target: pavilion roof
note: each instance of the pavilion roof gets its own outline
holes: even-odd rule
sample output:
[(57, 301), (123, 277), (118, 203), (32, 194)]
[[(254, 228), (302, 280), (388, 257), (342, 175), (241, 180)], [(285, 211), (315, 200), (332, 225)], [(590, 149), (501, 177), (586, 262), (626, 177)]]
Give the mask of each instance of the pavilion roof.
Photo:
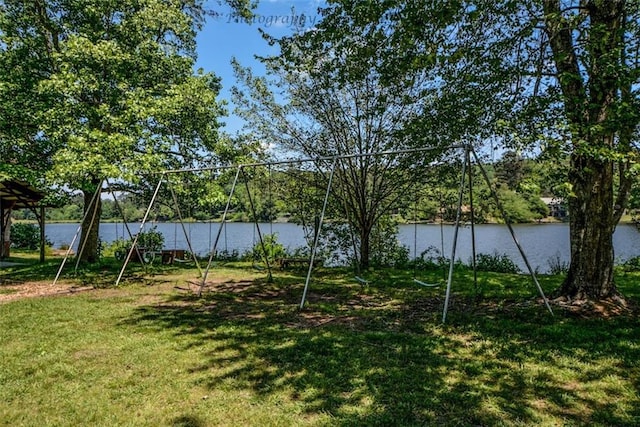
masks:
[(31, 185), (25, 182), (17, 180), (5, 180), (0, 182), (0, 199), (2, 202), (2, 206), (9, 206), (13, 205), (13, 209), (30, 208), (39, 206), (39, 202), (45, 197), (45, 193), (37, 189)]

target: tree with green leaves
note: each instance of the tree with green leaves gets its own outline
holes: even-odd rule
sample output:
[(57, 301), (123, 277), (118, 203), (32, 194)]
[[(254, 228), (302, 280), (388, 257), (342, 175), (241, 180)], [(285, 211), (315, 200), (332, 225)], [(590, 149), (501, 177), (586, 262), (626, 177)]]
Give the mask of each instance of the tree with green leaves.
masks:
[[(570, 158), (569, 181), (572, 187), (569, 200), (571, 247), (571, 262), (567, 278), (562, 286), (561, 293), (572, 298), (598, 298), (615, 296), (617, 292), (613, 276), (614, 254), (612, 236), (617, 224), (628, 204), (632, 180), (638, 153), (636, 144), (638, 127), (640, 123), (640, 97), (638, 91), (640, 80), (640, 42), (639, 11), (637, 2), (613, 1), (592, 1), (579, 3), (576, 11), (569, 10), (560, 1), (544, 0), (543, 5), (545, 32), (559, 90), (562, 95), (563, 118), (570, 144)], [(616, 193), (614, 186), (616, 175), (619, 183)]]
[[(250, 70), (235, 64), (236, 74), (241, 85), (233, 89), (238, 113), (245, 119), (254, 138), (273, 148), (278, 152), (319, 159), (316, 165), (317, 174), (311, 174), (314, 180), (306, 185), (317, 187), (322, 194), (334, 169), (331, 197), (335, 216), (346, 220), (353, 231), (352, 250), (356, 262), (360, 268), (368, 268), (371, 258), (371, 237), (380, 219), (397, 206), (400, 198), (421, 179), (421, 166), (426, 166), (433, 156), (424, 154), (376, 156), (369, 153), (398, 150), (415, 146), (406, 136), (405, 131), (412, 118), (423, 113), (423, 104), (419, 95), (421, 84), (421, 77), (402, 82), (403, 90), (384, 84), (376, 70), (377, 57), (369, 56), (356, 65), (346, 60), (343, 50), (364, 43), (366, 35), (349, 35), (333, 44), (316, 43), (302, 34), (278, 40), (282, 55), (265, 59), (269, 77), (256, 77)], [(334, 164), (333, 156), (357, 155), (342, 159)]]
[[(20, 76), (30, 76), (24, 83), (10, 71), (3, 83), (12, 81), (18, 91), (24, 86), (46, 102), (28, 104), (20, 123), (31, 123), (32, 127), (24, 131), (23, 140), (43, 141), (51, 150), (43, 154), (51, 164), (50, 176), (53, 182), (83, 191), (86, 218), (83, 223), (80, 244), (85, 250), (79, 255), (86, 261), (96, 261), (101, 198), (93, 196), (106, 179), (137, 183), (143, 174), (162, 169), (196, 165), (209, 160), (207, 153), (227, 152), (226, 139), (218, 138), (218, 117), (224, 112), (216, 99), (220, 86), (219, 81), (214, 75), (200, 71), (194, 74), (195, 36), (204, 21), (205, 11), (200, 0), (174, 0), (163, 2), (152, 0), (93, 0), (86, 2), (67, 0), (35, 0), (27, 2), (4, 0), (1, 10), (0, 45), (3, 57), (16, 61), (25, 56), (31, 60), (21, 65)], [(248, 13), (248, 1), (234, 0), (230, 4), (242, 13)]]
[[(45, 175), (52, 165), (51, 155), (56, 151), (51, 141), (42, 137), (37, 124), (36, 113), (50, 107), (49, 99), (38, 91), (39, 82), (45, 75), (42, 61), (46, 54), (46, 48), (38, 31), (21, 33), (20, 28), (26, 21), (11, 14), (10, 10), (13, 6), (0, 1), (0, 180), (19, 180), (38, 188), (44, 188)], [(12, 211), (13, 207), (4, 205), (3, 209), (5, 215), (4, 241), (10, 241)], [(20, 3), (14, 8), (25, 8)]]
[(367, 40), (375, 42), (354, 46), (349, 53), (352, 64), (374, 55), (380, 59), (376, 70), (391, 82), (426, 74), (432, 78), (424, 92), (433, 95), (427, 114), (416, 118), (412, 129), (432, 129), (456, 140), (474, 139), (480, 145), (489, 137), (498, 136), (506, 148), (523, 149), (534, 146), (559, 159), (570, 158), (567, 174), (570, 223), (571, 263), (568, 275), (558, 293), (570, 299), (600, 299), (618, 296), (613, 277), (614, 253), (612, 235), (628, 202), (630, 187), (636, 169), (638, 126), (640, 122), (640, 3), (622, 0), (505, 0), (491, 1), (402, 2), (397, 0), (359, 2), (330, 0), (322, 22), (306, 36), (318, 43), (329, 43), (352, 34), (367, 34)]

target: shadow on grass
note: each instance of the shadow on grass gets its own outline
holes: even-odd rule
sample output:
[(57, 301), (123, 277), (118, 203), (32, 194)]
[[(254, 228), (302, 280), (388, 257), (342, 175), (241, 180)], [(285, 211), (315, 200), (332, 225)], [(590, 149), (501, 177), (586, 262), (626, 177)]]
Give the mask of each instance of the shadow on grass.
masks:
[(172, 425), (174, 427), (204, 427), (206, 424), (201, 420), (197, 417), (191, 416), (179, 416), (173, 420)]
[[(110, 287), (114, 285), (122, 267), (122, 262), (111, 257), (106, 257), (95, 263), (79, 263), (76, 267), (76, 261), (75, 257), (69, 257), (66, 262), (58, 280), (75, 282), (82, 285), (99, 288)], [(63, 257), (49, 258), (43, 264), (31, 256), (18, 254), (10, 259), (15, 265), (0, 268), (0, 286), (4, 284), (18, 284), (27, 282), (46, 281), (53, 282), (63, 262)], [(130, 262), (125, 270), (123, 283), (143, 283), (152, 284), (158, 275), (176, 274), (194, 268), (191, 262), (184, 266), (172, 265), (163, 265), (158, 262), (152, 265), (145, 266), (138, 263)]]
[(442, 299), (434, 294), (401, 299), (376, 289), (360, 292), (357, 286), (326, 286), (309, 294), (309, 306), (299, 313), (297, 308), (302, 287), (292, 283), (282, 286), (245, 282), (238, 284), (222, 284), (200, 300), (185, 295), (173, 297), (162, 304), (142, 307), (126, 323), (161, 329), (169, 328), (181, 337), (188, 336), (188, 347), (200, 350), (206, 356), (190, 371), (195, 383), (214, 389), (249, 389), (266, 400), (274, 396), (300, 402), (308, 414), (329, 413), (332, 417), (331, 425), (474, 425), (558, 423), (626, 425), (640, 420), (638, 393), (638, 369), (640, 330), (637, 318), (586, 321), (561, 317), (552, 320), (540, 307), (525, 307), (517, 311), (489, 310), (471, 317), (467, 312), (452, 313), (448, 326), (439, 325)]

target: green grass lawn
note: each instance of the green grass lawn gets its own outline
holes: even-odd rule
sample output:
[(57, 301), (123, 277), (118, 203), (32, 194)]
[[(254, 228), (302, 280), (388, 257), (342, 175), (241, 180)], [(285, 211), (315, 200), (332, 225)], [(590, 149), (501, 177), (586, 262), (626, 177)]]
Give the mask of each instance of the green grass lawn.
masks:
[[(186, 288), (195, 271), (177, 265), (146, 273), (132, 266), (126, 285), (116, 289), (106, 286), (116, 273), (105, 265), (85, 271), (73, 280), (85, 284), (94, 277), (100, 288), (67, 296), (27, 298), (0, 304), (0, 424), (13, 426), (84, 425), (101, 426), (320, 425), (640, 425), (640, 323), (636, 314), (608, 318), (586, 318), (556, 308), (552, 318), (535, 297), (535, 290), (527, 276), (481, 273), (482, 300), (475, 302), (469, 271), (456, 271), (453, 299), (446, 326), (440, 323), (444, 288), (425, 288), (412, 284), (410, 272), (384, 271), (370, 274), (371, 284), (363, 289), (344, 271), (319, 271), (313, 278), (305, 310), (298, 311), (305, 271), (277, 273), (273, 284), (264, 283), (264, 273), (240, 267), (216, 267), (210, 276), (213, 283), (199, 300)], [(0, 293), (8, 277), (32, 280), (56, 270), (56, 262), (43, 266), (32, 264), (0, 270)], [(619, 273), (618, 284), (631, 301), (638, 301), (638, 273)], [(540, 277), (547, 291), (559, 285), (560, 277)], [(438, 280), (442, 273), (432, 271), (424, 279)]]

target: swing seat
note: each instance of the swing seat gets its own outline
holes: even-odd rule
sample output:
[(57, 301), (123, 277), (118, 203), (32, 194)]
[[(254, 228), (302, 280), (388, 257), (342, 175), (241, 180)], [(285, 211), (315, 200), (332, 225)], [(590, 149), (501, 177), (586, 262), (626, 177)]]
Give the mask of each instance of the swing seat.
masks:
[(414, 278), (413, 281), (417, 284), (427, 287), (436, 287), (440, 286), (440, 283), (431, 284), (429, 283), (424, 282)]

